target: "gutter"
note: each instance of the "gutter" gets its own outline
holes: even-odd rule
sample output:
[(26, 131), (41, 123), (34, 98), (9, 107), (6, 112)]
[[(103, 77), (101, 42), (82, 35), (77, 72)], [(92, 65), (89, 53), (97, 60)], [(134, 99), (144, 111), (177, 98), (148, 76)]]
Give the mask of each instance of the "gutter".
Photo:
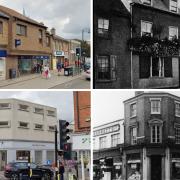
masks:
[[(133, 68), (132, 55), (132, 49), (131, 52), (131, 56), (130, 54), (131, 58), (131, 89), (133, 89)], [(132, 5), (134, 4), (130, 4), (130, 9), (131, 19), (130, 23), (131, 27), (130, 29), (131, 33), (130, 37), (131, 35), (131, 40), (132, 38), (132, 23), (133, 19), (132, 14)]]

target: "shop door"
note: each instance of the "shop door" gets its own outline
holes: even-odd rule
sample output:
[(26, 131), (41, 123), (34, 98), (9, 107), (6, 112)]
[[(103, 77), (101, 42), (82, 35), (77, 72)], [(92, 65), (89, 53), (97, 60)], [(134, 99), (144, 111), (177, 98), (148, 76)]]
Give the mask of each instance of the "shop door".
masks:
[(35, 163), (41, 165), (42, 165), (42, 151), (35, 151)]
[(7, 151), (0, 151), (0, 171), (3, 171), (5, 166), (7, 163)]
[(111, 180), (111, 172), (104, 172), (104, 175), (103, 180)]
[(151, 156), (151, 180), (160, 180), (162, 179), (161, 175), (162, 177), (162, 163), (161, 165), (162, 161), (162, 157), (158, 155), (154, 155), (156, 156)]
[(0, 56), (0, 80), (4, 80), (5, 78), (5, 72), (6, 74), (5, 67), (5, 58), (1, 58)]

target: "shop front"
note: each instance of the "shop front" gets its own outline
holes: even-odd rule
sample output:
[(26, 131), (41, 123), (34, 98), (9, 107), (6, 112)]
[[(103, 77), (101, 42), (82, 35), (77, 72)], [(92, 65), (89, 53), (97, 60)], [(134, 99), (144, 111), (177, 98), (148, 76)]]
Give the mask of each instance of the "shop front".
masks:
[(37, 56), (18, 56), (18, 69), (21, 75), (22, 74), (28, 74), (35, 73), (37, 72), (37, 68), (38, 64), (42, 65), (43, 66), (48, 65), (51, 69), (50, 64), (51, 66), (50, 57), (50, 56), (39, 55)]
[(170, 161), (171, 165), (171, 179), (174, 180), (180, 180), (180, 153), (178, 152), (173, 152), (171, 155), (172, 159), (171, 157), (171, 163)]
[(7, 54), (6, 50), (0, 50), (0, 80), (5, 80), (6, 78), (6, 60)]

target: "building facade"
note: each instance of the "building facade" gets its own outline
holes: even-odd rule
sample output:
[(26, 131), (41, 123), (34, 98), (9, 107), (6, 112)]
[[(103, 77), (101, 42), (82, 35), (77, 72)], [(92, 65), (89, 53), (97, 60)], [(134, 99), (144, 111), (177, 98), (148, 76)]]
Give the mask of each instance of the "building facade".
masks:
[(3, 167), (8, 163), (14, 161), (27, 161), (29, 156), (32, 162), (39, 164), (46, 164), (47, 160), (54, 161), (54, 137), (55, 125), (57, 125), (57, 115), (56, 108), (51, 107), (37, 104), (25, 101), (14, 99), (1, 99), (0, 102), (0, 136), (1, 137), (0, 142), (0, 169), (3, 170)]
[(147, 93), (141, 92), (137, 92), (134, 98), (129, 99), (124, 102), (125, 109), (124, 130), (125, 134), (124, 138), (123, 159), (123, 178), (126, 180), (135, 178), (141, 180), (172, 180), (179, 179), (180, 166), (180, 156), (179, 149), (180, 151), (179, 140), (179, 117), (180, 97), (175, 96), (171, 94), (163, 92), (151, 92)]
[(131, 87), (131, 78), (130, 74), (131, 70), (130, 71), (131, 64), (130, 57), (130, 53), (128, 49), (127, 42), (130, 38), (130, 15), (123, 3), (120, 1), (112, 0), (108, 1), (100, 0), (94, 0), (93, 5), (94, 5), (93, 20), (94, 25), (93, 32), (94, 41), (93, 39), (94, 57), (93, 56), (94, 61), (94, 88), (98, 89), (101, 88), (109, 89), (110, 88), (127, 88)]
[(124, 120), (120, 119), (109, 123), (98, 126), (93, 129), (93, 175), (94, 179), (110, 180), (114, 179), (119, 179), (119, 178), (122, 174), (122, 154), (121, 154), (124, 141), (124, 129), (123, 124)]

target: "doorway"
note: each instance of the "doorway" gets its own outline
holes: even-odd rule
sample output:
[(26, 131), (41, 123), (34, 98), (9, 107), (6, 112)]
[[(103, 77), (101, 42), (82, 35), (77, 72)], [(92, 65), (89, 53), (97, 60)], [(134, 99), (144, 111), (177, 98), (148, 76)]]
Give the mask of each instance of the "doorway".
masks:
[(161, 180), (162, 178), (162, 157), (158, 155), (154, 155), (152, 156), (151, 157), (151, 180)]
[(6, 166), (7, 162), (7, 151), (0, 151), (0, 171), (3, 171), (5, 166)]

